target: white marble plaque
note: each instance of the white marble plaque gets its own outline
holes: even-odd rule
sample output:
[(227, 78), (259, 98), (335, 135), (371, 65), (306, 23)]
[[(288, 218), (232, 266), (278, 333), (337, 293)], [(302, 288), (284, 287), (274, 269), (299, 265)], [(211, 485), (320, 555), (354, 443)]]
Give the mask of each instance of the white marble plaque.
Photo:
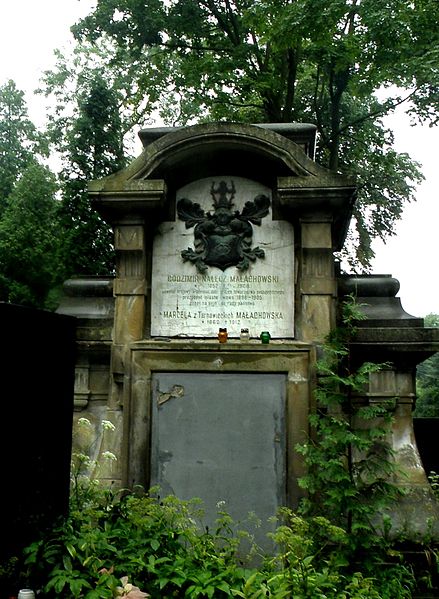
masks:
[(225, 181), (229, 188), (234, 184), (235, 192), (232, 211), (241, 213), (246, 202), (253, 202), (256, 197), (262, 194), (270, 198), (270, 208), (268, 214), (262, 218), (260, 226), (252, 224), (251, 248), (261, 248), (266, 256), (256, 258), (245, 271), (234, 265), (223, 268), (208, 265), (204, 273), (198, 271), (194, 262), (182, 260), (182, 250), (194, 250), (194, 225), (186, 229), (186, 223), (177, 216), (175, 222), (164, 222), (160, 226), (153, 245), (151, 336), (180, 337), (217, 337), (219, 328), (227, 328), (229, 337), (239, 337), (242, 328), (248, 328), (251, 337), (258, 337), (262, 331), (269, 331), (273, 338), (294, 338), (294, 238), (292, 225), (288, 221), (272, 220), (271, 201), (271, 190), (256, 182), (243, 178), (226, 176), (197, 180), (177, 191), (177, 203), (182, 197), (199, 204), (204, 213), (214, 213), (214, 208), (211, 187)]

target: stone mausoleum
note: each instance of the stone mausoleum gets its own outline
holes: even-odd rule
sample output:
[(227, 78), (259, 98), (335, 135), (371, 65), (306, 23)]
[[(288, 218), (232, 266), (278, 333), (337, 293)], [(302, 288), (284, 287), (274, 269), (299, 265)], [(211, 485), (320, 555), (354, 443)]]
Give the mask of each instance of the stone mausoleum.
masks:
[[(94, 208), (113, 227), (116, 258), (114, 278), (75, 278), (65, 282), (65, 296), (58, 311), (77, 317), (77, 355), (75, 397), (75, 442), (97, 462), (94, 476), (120, 487), (160, 485), (161, 494), (173, 493), (183, 499), (202, 497), (208, 520), (213, 518), (220, 500), (234, 517), (241, 520), (252, 510), (264, 521), (282, 505), (296, 506), (302, 494), (297, 481), (304, 472), (303, 459), (294, 446), (309, 439), (308, 417), (315, 404), (316, 362), (324, 338), (335, 325), (340, 303), (346, 295), (355, 294), (366, 316), (350, 346), (351, 360), (359, 364), (365, 360), (389, 363), (385, 369), (372, 375), (360, 401), (373, 403), (392, 400), (393, 423), (389, 438), (400, 470), (396, 482), (408, 490), (391, 512), (395, 531), (405, 530), (415, 538), (431, 526), (439, 535), (439, 511), (433, 499), (413, 434), (412, 413), (416, 397), (415, 366), (439, 349), (439, 330), (424, 328), (422, 319), (406, 314), (397, 295), (400, 283), (389, 275), (355, 276), (341, 274), (334, 254), (343, 247), (355, 200), (355, 181), (325, 169), (314, 162), (315, 126), (304, 124), (251, 125), (216, 123), (176, 128), (151, 128), (140, 132), (144, 152), (125, 170), (90, 184), (89, 195)], [(261, 343), (261, 332), (269, 333), (269, 343)], [(228, 340), (219, 342), (220, 328)]]

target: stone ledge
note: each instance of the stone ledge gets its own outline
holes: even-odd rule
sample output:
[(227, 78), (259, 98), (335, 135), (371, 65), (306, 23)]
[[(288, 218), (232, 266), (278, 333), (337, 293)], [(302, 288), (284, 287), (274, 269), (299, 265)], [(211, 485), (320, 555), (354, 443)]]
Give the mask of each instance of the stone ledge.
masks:
[(369, 327), (367, 328), (358, 328), (355, 336), (349, 344), (354, 360), (358, 362), (371, 361), (376, 363), (383, 362), (390, 362), (397, 366), (405, 369), (414, 367), (434, 354), (439, 351), (439, 328), (409, 327)]
[(254, 339), (243, 341), (236, 339), (231, 339), (225, 343), (220, 343), (212, 339), (189, 338), (187, 339), (161, 339), (158, 338), (139, 341), (131, 344), (131, 349), (135, 350), (186, 351), (197, 352), (201, 351), (242, 352), (288, 352), (309, 351), (314, 345), (303, 342), (293, 342), (290, 340), (271, 340), (269, 344), (262, 344), (260, 340)]

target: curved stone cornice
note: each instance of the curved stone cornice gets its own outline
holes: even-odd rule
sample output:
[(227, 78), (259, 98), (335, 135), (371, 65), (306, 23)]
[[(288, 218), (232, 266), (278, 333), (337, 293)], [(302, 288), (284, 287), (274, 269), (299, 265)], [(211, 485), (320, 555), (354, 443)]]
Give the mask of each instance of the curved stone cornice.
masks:
[[(200, 172), (203, 164), (209, 162), (211, 168), (219, 167), (223, 163), (227, 166), (227, 157), (231, 156), (230, 163), (236, 164), (235, 158), (239, 155), (257, 166), (264, 163), (274, 178), (281, 177), (293, 177), (294, 186), (307, 187), (345, 187), (353, 184), (352, 180), (322, 167), (308, 157), (297, 143), (269, 128), (263, 126), (220, 122), (183, 127), (155, 130), (161, 132), (152, 142), (148, 144), (140, 156), (125, 169), (101, 180), (90, 182), (90, 193), (120, 191), (133, 192), (150, 189), (150, 185), (141, 185), (141, 181), (167, 179), (173, 171), (185, 169), (191, 164), (196, 166)], [(201, 176), (211, 176), (210, 172)], [(147, 129), (143, 135), (147, 136)]]
[(304, 177), (315, 174), (316, 164), (304, 154), (303, 150), (295, 143), (273, 131), (254, 125), (249, 125), (238, 123), (210, 123), (180, 128), (169, 132), (146, 147), (143, 155), (144, 159), (144, 165), (133, 178), (147, 178), (154, 175), (157, 170), (173, 168), (180, 163), (211, 153), (215, 156), (224, 155), (230, 152), (258, 155), (274, 163), (283, 164), (292, 175)]

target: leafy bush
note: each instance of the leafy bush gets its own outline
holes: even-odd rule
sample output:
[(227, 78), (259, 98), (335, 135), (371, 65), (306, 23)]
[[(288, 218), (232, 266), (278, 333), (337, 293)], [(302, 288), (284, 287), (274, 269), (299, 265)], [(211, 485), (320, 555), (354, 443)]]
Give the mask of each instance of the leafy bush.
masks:
[(113, 495), (110, 491), (83, 485), (84, 504), (71, 511), (68, 519), (53, 530), (49, 536), (31, 545), (27, 550), (27, 562), (34, 580), (36, 576), (48, 597), (64, 596), (94, 598), (113, 597), (122, 577), (127, 576), (132, 583), (148, 591), (152, 597), (212, 597), (220, 591), (226, 596), (231, 596), (231, 587), (239, 585), (245, 574), (236, 558), (240, 539), (228, 534), (229, 517), (224, 514), (218, 519), (218, 529), (212, 534), (202, 529), (197, 522), (202, 514), (197, 500), (183, 502), (171, 496), (161, 499), (140, 491)]
[[(28, 574), (33, 585), (42, 588), (45, 597), (68, 597), (94, 599), (122, 596), (140, 597), (138, 588), (153, 598), (183, 597), (194, 598), (240, 597), (245, 599), (294, 597), (300, 599), (343, 599), (370, 599), (382, 597), (372, 578), (350, 568), (345, 558), (345, 548), (349, 545), (347, 532), (322, 517), (303, 518), (285, 507), (279, 511), (277, 532), (271, 533), (278, 549), (273, 556), (260, 556), (259, 567), (249, 567), (248, 556), (242, 554), (242, 537), (248, 542), (248, 533), (232, 534), (232, 521), (227, 513), (220, 511), (215, 532), (209, 532), (201, 526), (202, 512), (199, 501), (181, 501), (171, 495), (163, 499), (140, 491), (115, 495), (110, 491), (97, 488), (91, 483), (82, 495), (84, 503), (72, 509), (68, 518), (47, 535), (26, 549)], [(394, 593), (392, 599), (411, 595)], [(252, 547), (253, 562), (259, 548)]]

